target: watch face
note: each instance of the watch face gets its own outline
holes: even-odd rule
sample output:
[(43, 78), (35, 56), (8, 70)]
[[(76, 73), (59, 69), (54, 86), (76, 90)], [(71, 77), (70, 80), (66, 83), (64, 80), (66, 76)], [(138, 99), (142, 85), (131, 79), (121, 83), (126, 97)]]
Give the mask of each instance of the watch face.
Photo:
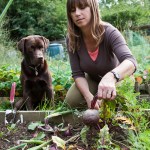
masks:
[(120, 79), (119, 74), (116, 73), (116, 78), (118, 78), (119, 80), (119, 77)]

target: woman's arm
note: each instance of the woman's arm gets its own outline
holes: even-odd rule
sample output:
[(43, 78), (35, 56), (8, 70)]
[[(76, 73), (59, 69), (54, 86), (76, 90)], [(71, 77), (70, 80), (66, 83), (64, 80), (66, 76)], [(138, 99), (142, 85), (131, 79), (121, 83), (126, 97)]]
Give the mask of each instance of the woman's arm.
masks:
[[(89, 109), (90, 107), (91, 109), (91, 101), (92, 101), (94, 96), (92, 94), (89, 90), (89, 88), (86, 78), (82, 77), (79, 77), (75, 79), (75, 83), (78, 88), (86, 101)], [(99, 102), (98, 100), (95, 106), (95, 109), (99, 109)]]
[[(106, 30), (105, 35), (105, 40), (107, 47), (107, 49), (113, 52), (117, 58), (120, 63), (117, 67), (113, 69), (114, 72), (120, 75), (120, 80), (124, 79), (126, 76), (130, 76), (131, 75), (135, 72), (137, 64), (137, 63), (130, 50), (124, 38), (120, 32), (114, 27), (111, 25), (109, 25)], [(98, 86), (98, 97), (104, 99), (109, 99), (111, 100), (115, 98), (116, 96), (116, 83), (117, 81), (112, 72), (111, 71), (107, 73), (106, 73), (101, 80)]]
[(120, 76), (120, 80), (124, 79), (127, 75), (128, 76), (132, 75), (135, 71), (136, 68), (134, 64), (132, 64), (134, 63), (127, 59), (123, 61), (120, 65), (113, 69), (113, 71), (119, 74)]
[[(115, 98), (116, 96), (116, 86), (117, 80), (115, 78), (113, 73), (112, 72), (108, 72), (102, 79), (99, 84), (98, 87), (98, 97), (104, 99), (109, 99), (111, 100)], [(131, 61), (126, 59), (126, 60), (123, 61), (120, 65), (113, 69), (114, 72), (118, 74), (119, 74), (120, 78), (120, 80), (124, 79), (127, 75), (128, 76), (132, 75), (135, 70), (135, 66)]]

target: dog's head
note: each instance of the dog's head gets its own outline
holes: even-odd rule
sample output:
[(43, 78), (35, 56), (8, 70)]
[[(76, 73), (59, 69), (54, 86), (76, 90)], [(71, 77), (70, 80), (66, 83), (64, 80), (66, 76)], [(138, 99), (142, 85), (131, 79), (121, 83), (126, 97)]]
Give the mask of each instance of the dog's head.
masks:
[(29, 64), (31, 65), (38, 66), (39, 64), (43, 64), (44, 62), (44, 54), (49, 45), (49, 40), (46, 38), (42, 36), (38, 35), (32, 35), (25, 37), (21, 39), (18, 43), (18, 45), (17, 45), (19, 50), (21, 51), (24, 56), (24, 57)]

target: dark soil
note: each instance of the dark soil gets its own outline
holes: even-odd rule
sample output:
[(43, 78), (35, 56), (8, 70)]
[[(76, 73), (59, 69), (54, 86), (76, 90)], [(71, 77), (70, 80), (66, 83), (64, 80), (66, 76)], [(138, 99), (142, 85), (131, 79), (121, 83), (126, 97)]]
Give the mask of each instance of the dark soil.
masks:
[(33, 138), (32, 137), (32, 134), (28, 131), (27, 126), (27, 124), (23, 123), (25, 124), (19, 124), (13, 129), (10, 128), (10, 125), (7, 125), (7, 126), (3, 124), (0, 125), (0, 150), (6, 150), (10, 148), (11, 147), (18, 145), (18, 140), (29, 139)]
[[(28, 125), (30, 124), (24, 123), (22, 124), (17, 124), (14, 128), (10, 128), (10, 125), (8, 125), (0, 124), (0, 150), (8, 150), (8, 149), (18, 145), (20, 144), (19, 140), (29, 140), (35, 137), (40, 131), (37, 129), (33, 131), (29, 131), (28, 129)], [(65, 133), (58, 133), (58, 136), (64, 140), (67, 140), (71, 138), (71, 137), (75, 137), (67, 144), (67, 147), (70, 147), (68, 146), (73, 145), (74, 149), (73, 147), (72, 150), (90, 150), (90, 148), (85, 148), (85, 146), (82, 142), (81, 139), (80, 134), (81, 128), (82, 130), (83, 125), (76, 125), (76, 127), (73, 127), (71, 130), (72, 135), (71, 136), (67, 136), (63, 134)], [(46, 133), (46, 137), (41, 141), (46, 141), (52, 138), (51, 137), (51, 136), (57, 134), (55, 133), (48, 133), (44, 132)], [(25, 150), (29, 148), (35, 146), (30, 144), (25, 148)], [(79, 135), (79, 136), (76, 137), (75, 135)], [(49, 144), (52, 145), (52, 144), (53, 143)], [(20, 148), (19, 150), (21, 150)]]
[[(28, 127), (30, 123), (24, 123), (22, 124), (16, 124), (16, 126), (12, 128), (11, 129), (11, 125), (8, 125), (0, 124), (0, 150), (8, 150), (8, 149), (18, 145), (22, 143), (19, 142), (19, 140), (30, 140), (38, 135), (38, 133), (42, 132), (45, 133), (46, 136), (42, 139), (42, 141), (46, 141), (50, 140), (53, 135), (57, 135), (57, 136), (66, 141), (69, 140), (69, 141), (66, 145), (66, 149), (69, 150), (101, 150), (103, 149), (98, 149), (95, 147), (96, 145), (95, 139), (98, 138), (99, 129), (95, 128), (91, 128), (87, 133), (86, 136), (87, 142), (88, 144), (86, 145), (82, 142), (80, 133), (84, 126), (83, 124), (77, 124), (70, 128), (71, 130), (71, 135), (67, 136), (68, 135), (64, 134), (64, 131), (55, 130), (55, 132), (50, 132), (44, 131), (38, 128), (37, 128), (34, 130), (29, 130)], [(118, 135), (118, 132), (120, 136), (124, 134), (119, 128), (114, 128), (114, 130), (111, 126), (111, 130), (116, 132), (117, 133), (113, 132), (115, 139), (118, 137), (119, 139), (118, 138), (119, 142), (121, 139)], [(36, 145), (27, 144), (27, 145), (23, 150), (26, 150), (29, 148), (33, 147)], [(57, 125), (49, 125), (54, 129), (59, 126)], [(126, 148), (121, 146), (122, 147), (121, 150), (130, 150)], [(49, 145), (50, 146), (55, 144), (51, 142)], [(45, 125), (43, 129), (47, 129)], [(55, 150), (62, 150), (60, 149), (52, 149)], [(15, 149), (18, 150), (22, 150), (20, 147), (20, 149)], [(49, 150), (52, 150), (50, 147)]]

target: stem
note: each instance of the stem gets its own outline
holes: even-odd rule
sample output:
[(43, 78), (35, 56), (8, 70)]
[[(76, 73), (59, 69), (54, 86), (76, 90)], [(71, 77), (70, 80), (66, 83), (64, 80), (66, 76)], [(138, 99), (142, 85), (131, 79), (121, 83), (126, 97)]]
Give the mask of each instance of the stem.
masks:
[(71, 138), (66, 141), (66, 143), (70, 142), (74, 142), (76, 139), (80, 138), (80, 134), (78, 134), (71, 137)]
[(43, 144), (44, 142), (45, 141), (37, 140), (18, 140), (21, 142), (32, 144)]
[(23, 143), (19, 145), (11, 148), (7, 150), (17, 150), (18, 148), (22, 148), (26, 146), (28, 144), (25, 143)]
[(55, 112), (51, 114), (44, 118), (47, 119), (45, 120), (55, 117), (66, 114), (71, 113), (73, 112), (70, 110), (66, 111), (58, 112)]
[(130, 149), (130, 147), (121, 142), (117, 141), (112, 139), (112, 141), (113, 141), (124, 146), (129, 149)]
[(11, 4), (12, 4), (13, 0), (9, 0), (9, 1), (3, 11), (1, 15), (0, 16), (0, 22), (1, 22), (7, 11)]
[(48, 140), (50, 141), (45, 142), (42, 144), (41, 145), (30, 148), (27, 150), (39, 150), (43, 147), (49, 144), (52, 140)]
[(94, 109), (96, 103), (98, 98), (97, 93), (96, 94), (93, 99), (91, 103), (91, 109)]

